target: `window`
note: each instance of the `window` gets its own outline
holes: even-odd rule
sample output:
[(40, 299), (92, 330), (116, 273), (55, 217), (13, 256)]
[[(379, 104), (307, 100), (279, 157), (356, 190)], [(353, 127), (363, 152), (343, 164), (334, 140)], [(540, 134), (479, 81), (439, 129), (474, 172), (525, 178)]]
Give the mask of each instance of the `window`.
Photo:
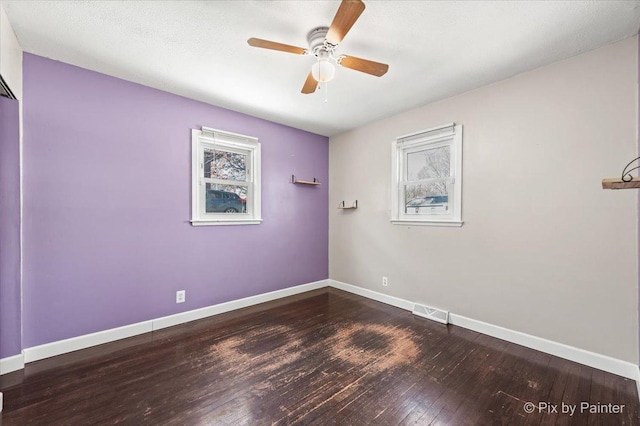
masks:
[(404, 225), (408, 224), (446, 226), (461, 226), (462, 148), (462, 125), (452, 124), (398, 138), (393, 145), (393, 196), (392, 223)]
[(260, 182), (260, 144), (256, 138), (203, 127), (202, 130), (192, 130), (192, 225), (226, 225), (257, 224), (261, 223)]

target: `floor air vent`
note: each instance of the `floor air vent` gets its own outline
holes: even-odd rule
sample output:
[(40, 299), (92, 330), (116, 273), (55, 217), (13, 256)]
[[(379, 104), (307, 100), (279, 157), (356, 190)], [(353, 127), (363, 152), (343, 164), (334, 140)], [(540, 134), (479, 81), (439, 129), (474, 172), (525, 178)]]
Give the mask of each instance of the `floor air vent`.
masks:
[(419, 316), (439, 322), (444, 324), (448, 323), (449, 312), (419, 304), (415, 304), (412, 313)]

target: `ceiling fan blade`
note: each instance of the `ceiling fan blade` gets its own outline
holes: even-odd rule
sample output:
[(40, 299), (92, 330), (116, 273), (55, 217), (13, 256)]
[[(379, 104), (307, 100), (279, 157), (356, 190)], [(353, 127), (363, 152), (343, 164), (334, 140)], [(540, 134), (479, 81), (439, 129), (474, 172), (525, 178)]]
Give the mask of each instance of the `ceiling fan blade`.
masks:
[(383, 75), (388, 71), (389, 65), (359, 58), (356, 57), (343, 55), (344, 56), (339, 57), (337, 61), (338, 64), (344, 67), (379, 77)]
[(307, 50), (303, 48), (298, 47), (280, 43), (261, 39), (255, 38), (251, 38), (247, 41), (250, 46), (280, 51), (297, 54), (306, 54)]
[(308, 76), (305, 82), (301, 92), (304, 94), (310, 94), (315, 92), (317, 88), (318, 83), (314, 78), (311, 72), (309, 72)]
[(343, 39), (364, 10), (366, 5), (360, 0), (343, 0), (326, 35), (326, 41), (334, 46), (338, 45)]

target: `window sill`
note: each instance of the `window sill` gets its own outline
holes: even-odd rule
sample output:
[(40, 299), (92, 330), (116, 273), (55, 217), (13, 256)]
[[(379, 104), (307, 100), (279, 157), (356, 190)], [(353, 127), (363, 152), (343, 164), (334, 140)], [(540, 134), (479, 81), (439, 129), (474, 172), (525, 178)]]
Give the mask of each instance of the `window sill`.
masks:
[(395, 225), (410, 226), (431, 226), (454, 227), (461, 227), (464, 223), (463, 221), (443, 220), (438, 221), (436, 220), (391, 220), (391, 223)]
[(192, 226), (213, 226), (236, 225), (257, 225), (261, 223), (263, 219), (243, 219), (235, 220), (223, 219), (225, 220), (219, 219), (221, 220), (190, 220)]

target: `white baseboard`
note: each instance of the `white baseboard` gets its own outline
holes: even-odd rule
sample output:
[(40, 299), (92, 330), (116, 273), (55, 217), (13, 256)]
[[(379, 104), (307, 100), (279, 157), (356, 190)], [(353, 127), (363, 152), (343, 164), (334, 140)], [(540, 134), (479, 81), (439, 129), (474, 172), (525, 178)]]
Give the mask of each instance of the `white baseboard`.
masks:
[[(0, 360), (0, 375), (21, 369), (27, 363), (62, 354), (181, 324), (199, 319), (270, 301), (329, 286), (410, 311), (414, 308), (414, 303), (406, 300), (335, 280), (327, 279), (219, 304), (138, 323), (59, 341), (24, 349), (22, 354)], [(637, 365), (617, 359), (523, 333), (451, 313), (449, 319), (451, 324), (472, 330), (556, 356), (635, 380), (638, 386), (640, 396), (640, 371)]]
[(177, 325), (191, 321), (250, 306), (313, 290), (328, 286), (328, 280), (322, 280), (284, 289), (206, 307), (146, 321), (54, 342), (24, 349), (24, 360), (21, 366), (15, 369), (23, 368), (23, 364), (94, 346)]
[(189, 311), (155, 319), (152, 321), (153, 325), (153, 331), (157, 330), (227, 312), (262, 303), (329, 286), (328, 280), (322, 280), (257, 295)]
[[(638, 365), (625, 361), (563, 344), (491, 324), (450, 313), (449, 320), (451, 324), (504, 340), (575, 362), (615, 374), (635, 380), (638, 386), (640, 396), (640, 372)], [(409, 301), (360, 287), (330, 279), (328, 284), (332, 287), (365, 297), (409, 311), (413, 309), (414, 303)]]
[(3, 358), (0, 359), (0, 375), (6, 374), (24, 368), (24, 359), (23, 354), (19, 354), (14, 356)]
[(636, 369), (636, 378), (635, 378), (637, 389), (638, 395), (640, 400), (640, 367)]
[(638, 365), (611, 357), (531, 335), (465, 317), (460, 315), (450, 314), (450, 322), (451, 324), (504, 340), (585, 365), (625, 377), (635, 380), (640, 379), (639, 374)]
[(349, 284), (334, 280), (329, 279), (329, 286), (368, 298), (403, 309), (411, 311), (414, 307), (414, 303), (392, 296)]
[(29, 348), (25, 348), (23, 351), (25, 363), (32, 362), (74, 351), (130, 337), (152, 331), (152, 321), (147, 321), (129, 325), (71, 338), (53, 342)]

